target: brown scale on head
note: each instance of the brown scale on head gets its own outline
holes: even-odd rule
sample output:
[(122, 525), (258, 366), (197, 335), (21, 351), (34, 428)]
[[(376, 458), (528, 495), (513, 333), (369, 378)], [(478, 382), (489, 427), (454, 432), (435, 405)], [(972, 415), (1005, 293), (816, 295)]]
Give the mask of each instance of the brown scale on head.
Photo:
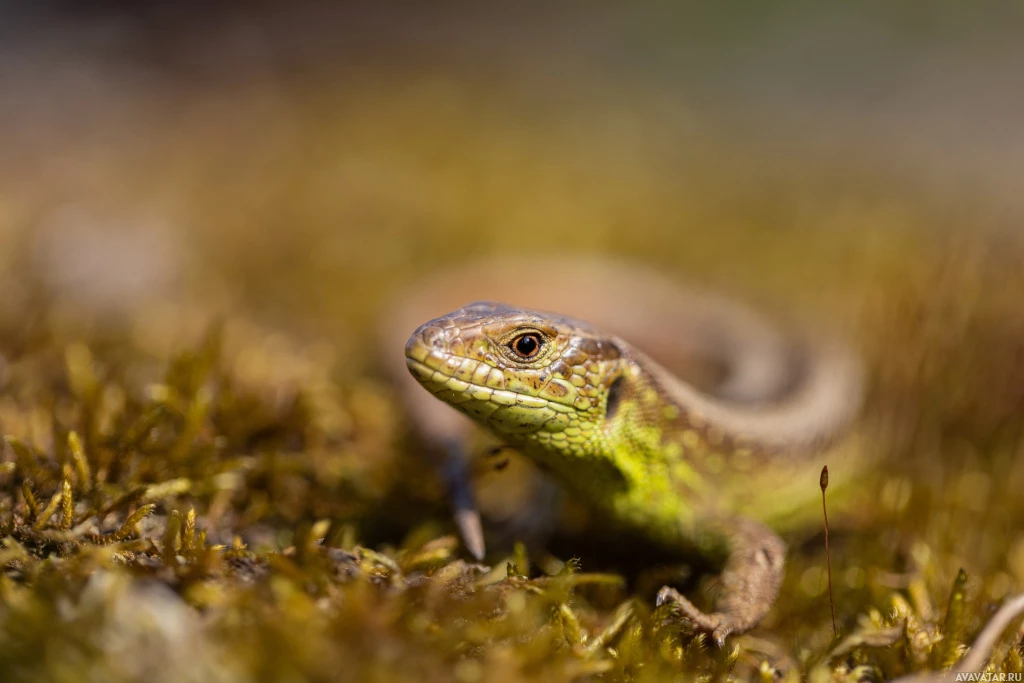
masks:
[(566, 317), (530, 311), (493, 303), (475, 303), (421, 326), (411, 337), (406, 348), (407, 363), (413, 375), (433, 394), (517, 444), (539, 440), (547, 444), (582, 444), (602, 420), (595, 419), (606, 409), (613, 382), (622, 374), (622, 354), (615, 342), (601, 337), (586, 324)]

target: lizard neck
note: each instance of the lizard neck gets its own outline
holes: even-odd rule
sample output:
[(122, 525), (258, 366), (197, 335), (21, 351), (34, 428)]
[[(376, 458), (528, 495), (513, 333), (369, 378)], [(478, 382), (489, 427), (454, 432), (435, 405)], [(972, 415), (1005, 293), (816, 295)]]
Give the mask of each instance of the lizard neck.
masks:
[(677, 405), (669, 399), (651, 375), (634, 359), (625, 362), (603, 422), (606, 456), (625, 483), (620, 492), (609, 499), (615, 515), (642, 530), (649, 536), (674, 544), (681, 529), (687, 527), (705, 505), (704, 499), (711, 490), (699, 464), (707, 447), (699, 432), (691, 428)]
[(700, 468), (694, 463), (705, 459), (707, 444), (700, 432), (691, 428), (677, 405), (666, 397), (661, 388), (638, 361), (625, 358), (595, 419), (583, 421), (568, 429), (569, 446), (563, 437), (543, 434), (533, 434), (522, 445), (527, 454), (555, 475), (587, 503), (616, 521), (667, 545), (677, 545), (681, 534), (705, 507), (705, 498), (712, 492)]

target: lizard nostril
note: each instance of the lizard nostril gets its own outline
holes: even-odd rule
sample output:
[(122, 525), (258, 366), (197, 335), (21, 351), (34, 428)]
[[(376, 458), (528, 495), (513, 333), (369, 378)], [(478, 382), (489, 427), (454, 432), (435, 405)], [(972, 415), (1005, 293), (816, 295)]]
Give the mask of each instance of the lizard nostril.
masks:
[(422, 331), (422, 336), (424, 343), (428, 346), (439, 350), (445, 348), (445, 335), (443, 329), (436, 327), (428, 327)]

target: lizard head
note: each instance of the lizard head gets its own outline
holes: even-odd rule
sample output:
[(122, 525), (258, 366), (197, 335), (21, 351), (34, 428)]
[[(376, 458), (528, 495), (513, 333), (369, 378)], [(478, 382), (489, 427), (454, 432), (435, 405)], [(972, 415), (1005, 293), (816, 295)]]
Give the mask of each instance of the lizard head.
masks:
[(405, 348), (409, 370), (425, 389), (513, 444), (533, 446), (567, 455), (585, 455), (597, 448), (604, 420), (615, 408), (624, 358), (615, 340), (600, 336), (584, 323), (565, 317), (488, 302), (474, 303), (422, 325), (411, 336)]

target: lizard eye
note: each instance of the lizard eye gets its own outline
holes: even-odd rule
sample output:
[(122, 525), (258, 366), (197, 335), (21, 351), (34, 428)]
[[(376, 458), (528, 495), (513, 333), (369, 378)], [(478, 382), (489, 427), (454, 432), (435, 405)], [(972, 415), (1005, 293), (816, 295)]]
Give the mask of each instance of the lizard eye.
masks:
[(526, 333), (517, 337), (509, 343), (509, 347), (519, 356), (524, 359), (529, 359), (537, 355), (542, 345), (542, 341), (539, 335), (535, 333)]

